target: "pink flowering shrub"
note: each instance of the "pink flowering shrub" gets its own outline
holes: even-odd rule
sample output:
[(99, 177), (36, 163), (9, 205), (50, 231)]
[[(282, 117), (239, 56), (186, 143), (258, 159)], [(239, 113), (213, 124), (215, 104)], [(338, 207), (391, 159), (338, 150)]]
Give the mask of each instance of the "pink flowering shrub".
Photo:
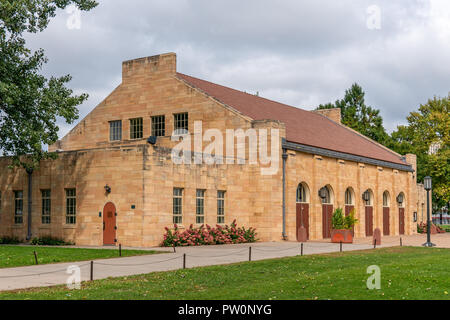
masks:
[(203, 225), (198, 228), (194, 228), (192, 223), (189, 228), (181, 232), (176, 224), (174, 225), (174, 229), (172, 230), (167, 227), (165, 228), (166, 232), (163, 239), (161, 246), (167, 247), (178, 246), (196, 246), (203, 245), (226, 244), (248, 243), (256, 241), (256, 230), (253, 228), (245, 229), (245, 227), (237, 227), (235, 219), (230, 225), (223, 226), (217, 225), (215, 228), (208, 225)]

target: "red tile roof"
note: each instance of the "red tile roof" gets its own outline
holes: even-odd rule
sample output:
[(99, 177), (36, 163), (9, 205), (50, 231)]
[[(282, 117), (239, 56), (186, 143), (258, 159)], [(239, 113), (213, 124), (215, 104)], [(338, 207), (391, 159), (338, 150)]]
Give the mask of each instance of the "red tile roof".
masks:
[(287, 141), (320, 148), (349, 154), (403, 165), (407, 164), (398, 155), (384, 148), (373, 141), (360, 135), (345, 127), (319, 114), (273, 101), (257, 96), (206, 81), (179, 73), (177, 73), (177, 76), (192, 86), (230, 107), (255, 120), (278, 120), (286, 124), (286, 139)]

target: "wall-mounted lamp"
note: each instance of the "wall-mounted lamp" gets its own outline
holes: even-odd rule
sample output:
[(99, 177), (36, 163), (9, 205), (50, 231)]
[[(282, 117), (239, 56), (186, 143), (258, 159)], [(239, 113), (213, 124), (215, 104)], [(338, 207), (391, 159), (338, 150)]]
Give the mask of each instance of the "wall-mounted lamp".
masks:
[(157, 141), (157, 137), (155, 136), (150, 136), (147, 140), (148, 143), (152, 145), (155, 145)]
[(322, 187), (319, 191), (318, 194), (321, 199), (325, 199), (327, 196), (327, 191), (326, 187)]
[(403, 195), (401, 192), (397, 197), (397, 202), (400, 204), (402, 204), (404, 199)]
[(106, 184), (104, 188), (106, 192), (107, 193), (109, 193), (107, 194), (111, 193), (111, 187), (110, 187), (107, 185)]
[(370, 201), (370, 194), (369, 190), (366, 190), (362, 195), (362, 199), (367, 202), (368, 201)]

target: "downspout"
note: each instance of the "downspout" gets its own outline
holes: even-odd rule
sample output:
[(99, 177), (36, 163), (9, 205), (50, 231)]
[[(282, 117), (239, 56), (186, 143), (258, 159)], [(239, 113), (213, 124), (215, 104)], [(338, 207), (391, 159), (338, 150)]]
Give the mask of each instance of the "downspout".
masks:
[(27, 168), (26, 171), (28, 175), (28, 208), (27, 231), (27, 235), (26, 239), (27, 241), (31, 239), (32, 235), (31, 229), (32, 221), (32, 177), (33, 169), (31, 168)]
[(283, 173), (282, 182), (282, 224), (283, 222), (282, 231), (282, 236), (283, 240), (287, 240), (286, 229), (286, 178), (286, 161), (288, 157), (287, 152), (286, 154), (286, 149), (283, 149), (282, 160), (283, 158), (282, 175)]

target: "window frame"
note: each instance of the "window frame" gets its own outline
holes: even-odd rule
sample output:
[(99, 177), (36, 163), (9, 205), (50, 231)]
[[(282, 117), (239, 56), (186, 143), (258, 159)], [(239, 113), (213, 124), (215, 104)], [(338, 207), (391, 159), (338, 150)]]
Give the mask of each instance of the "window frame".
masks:
[[(174, 132), (176, 135), (179, 134), (184, 134), (189, 131), (189, 119), (188, 112), (183, 112), (181, 113), (177, 113), (173, 115), (174, 117)], [(180, 117), (184, 117), (182, 119), (178, 118)]]
[[(122, 139), (122, 120), (112, 120), (114, 121), (109, 121), (110, 128), (109, 137), (109, 141), (113, 142), (116, 141), (121, 141)], [(119, 126), (114, 126), (114, 124), (119, 124)], [(115, 135), (118, 135), (118, 138), (115, 138)]]
[[(65, 207), (66, 215), (65, 213), (66, 221), (66, 225), (72, 225), (76, 224), (77, 201), (76, 197), (76, 188), (66, 188), (65, 191)], [(69, 195), (69, 191), (70, 192), (73, 190), (74, 194)]]
[[(143, 118), (141, 117), (137, 117), (139, 118), (135, 118), (129, 119), (130, 125), (129, 131), (130, 135), (130, 140), (135, 140), (142, 139), (143, 137)], [(134, 121), (137, 121), (137, 123), (134, 123)]]
[[(41, 223), (44, 224), (51, 224), (51, 189), (45, 189), (41, 190)], [(48, 191), (48, 194), (44, 194), (47, 193)]]
[(173, 216), (173, 223), (176, 224), (182, 224), (183, 220), (183, 197), (184, 189), (182, 188), (173, 188), (173, 212), (172, 210)]
[[(23, 203), (24, 197), (23, 190), (14, 190), (14, 224), (23, 224)], [(21, 193), (21, 197), (18, 197), (18, 194)], [(17, 209), (19, 209), (18, 204), (20, 204), (20, 210)]]
[(151, 116), (151, 134), (152, 136), (161, 137), (165, 136), (165, 115), (157, 115), (155, 116)]
[(226, 191), (222, 190), (218, 190), (217, 193), (217, 224), (225, 224), (225, 201)]
[(205, 222), (205, 200), (206, 190), (202, 189), (197, 189), (196, 192), (196, 224), (204, 224)]

